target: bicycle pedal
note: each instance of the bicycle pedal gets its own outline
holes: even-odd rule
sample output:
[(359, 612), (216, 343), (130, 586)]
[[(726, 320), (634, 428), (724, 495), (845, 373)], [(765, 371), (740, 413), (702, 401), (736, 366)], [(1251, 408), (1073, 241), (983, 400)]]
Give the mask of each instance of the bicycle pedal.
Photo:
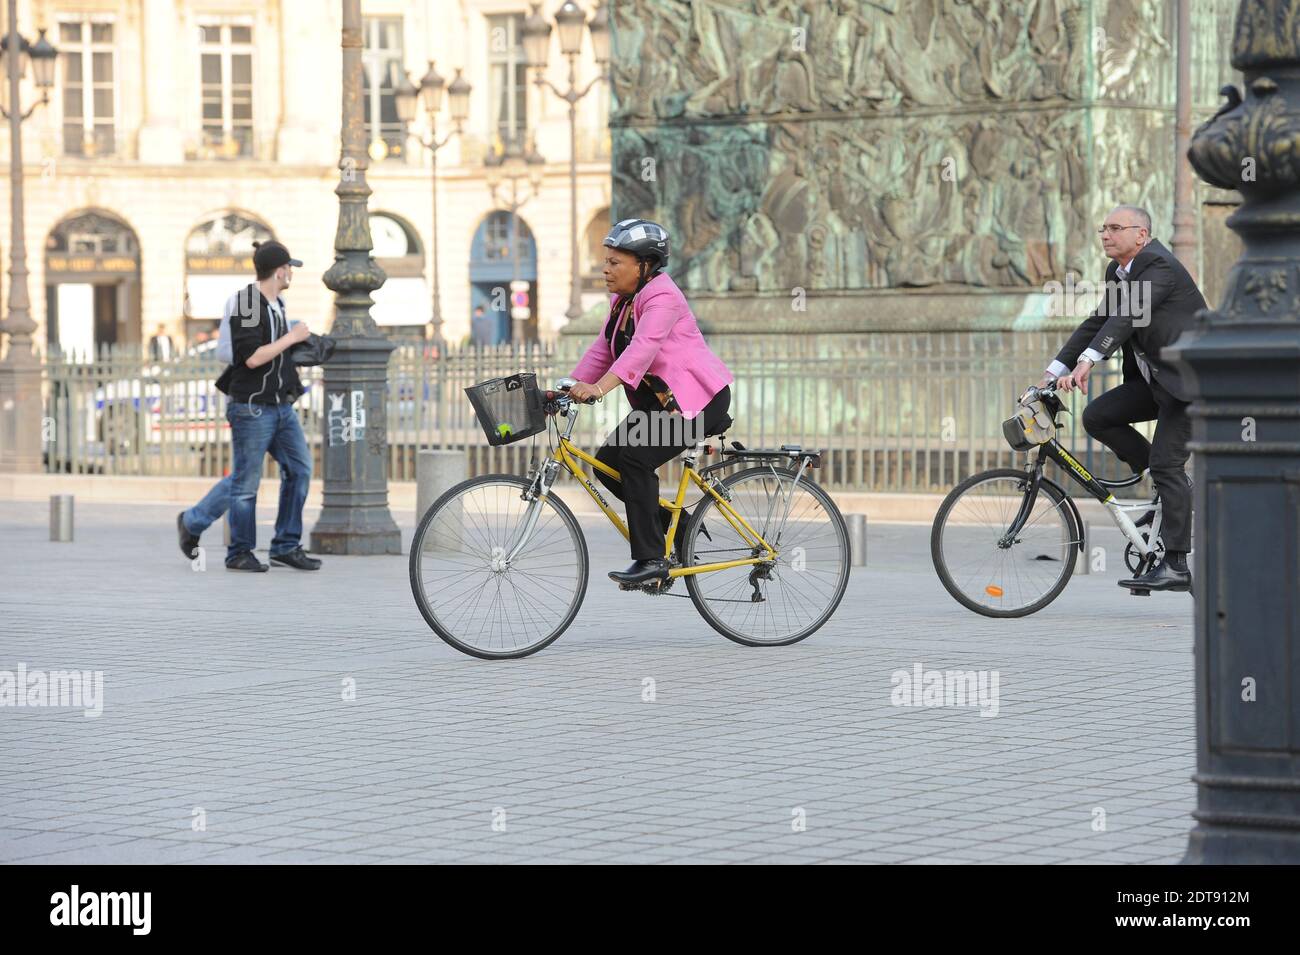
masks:
[(1137, 588), (1130, 588), (1131, 595), (1138, 596), (1149, 597), (1151, 592), (1149, 589)]
[(651, 581), (639, 584), (627, 584), (621, 583), (618, 585), (620, 590), (627, 591), (637, 591), (649, 594), (658, 594), (666, 591), (672, 584), (672, 580), (662, 581)]

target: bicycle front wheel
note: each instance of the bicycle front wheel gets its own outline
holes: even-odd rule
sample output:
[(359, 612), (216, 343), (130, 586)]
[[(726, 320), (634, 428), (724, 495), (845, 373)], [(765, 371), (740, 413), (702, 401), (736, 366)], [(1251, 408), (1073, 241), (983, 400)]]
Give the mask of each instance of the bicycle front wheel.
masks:
[[(572, 512), (555, 496), (528, 502), (521, 497), (530, 482), (516, 475), (488, 475), (469, 480), (450, 489), (436, 501), (417, 527), (410, 549), (410, 580), (416, 604), (427, 623), (445, 642), (465, 653), (485, 659), (517, 658), (532, 654), (552, 643), (571, 624), (584, 598), (588, 576), (588, 553), (584, 537)], [(517, 542), (526, 535), (526, 544), (511, 558)]]
[[(720, 481), (718, 491), (736, 513), (779, 552), (775, 561), (686, 576), (688, 592), (701, 615), (714, 629), (733, 641), (750, 646), (790, 645), (811, 635), (827, 621), (843, 599), (850, 571), (850, 549), (846, 524), (836, 505), (823, 489), (804, 476), (795, 485), (794, 472), (779, 468), (755, 467), (733, 473)], [(703, 497), (689, 524), (683, 557), (685, 567), (761, 556), (762, 549), (750, 546), (710, 494)]]
[(1006, 536), (1024, 501), (1029, 487), (1028, 475), (1020, 469), (996, 469), (972, 476), (953, 489), (938, 510), (932, 528), (931, 544), (932, 560), (940, 581), (952, 596), (969, 609), (988, 617), (1024, 617), (1044, 608), (1058, 596), (1070, 580), (1078, 554), (1078, 533), (1065, 494), (1052, 484), (1041, 484), (1031, 512), (1013, 539)]

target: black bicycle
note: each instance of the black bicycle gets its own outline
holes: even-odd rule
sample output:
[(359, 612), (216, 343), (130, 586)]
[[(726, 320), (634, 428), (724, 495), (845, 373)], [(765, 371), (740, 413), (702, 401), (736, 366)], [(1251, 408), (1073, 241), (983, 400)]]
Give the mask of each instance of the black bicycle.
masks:
[[(1053, 461), (1102, 505), (1128, 541), (1125, 563), (1136, 576), (1151, 568), (1165, 551), (1160, 535), (1162, 510), (1160, 499), (1119, 500), (1113, 492), (1137, 485), (1147, 472), (1114, 482), (1095, 478), (1057, 439), (1058, 417), (1064, 409), (1052, 383), (1043, 388), (1030, 387), (1018, 401), (1017, 414), (1003, 423), (1004, 435), (1015, 451), (1038, 451), (1021, 471), (1013, 468), (993, 469), (969, 477), (950, 492), (935, 515), (931, 538), (932, 561), (940, 580), (951, 595), (969, 609), (989, 617), (1023, 617), (1045, 608), (1064, 590), (1085, 547), (1082, 517), (1066, 489), (1043, 473), (1047, 461)], [(1133, 590), (1136, 595), (1149, 595), (1149, 591)], [(1128, 513), (1141, 512), (1136, 521)]]

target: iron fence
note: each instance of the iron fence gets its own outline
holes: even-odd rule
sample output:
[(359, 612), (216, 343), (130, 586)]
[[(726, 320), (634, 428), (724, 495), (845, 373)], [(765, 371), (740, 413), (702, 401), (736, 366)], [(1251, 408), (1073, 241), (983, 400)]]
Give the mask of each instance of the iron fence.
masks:
[[(1000, 428), (1020, 391), (1037, 379), (1060, 343), (1059, 333), (976, 333), (767, 336), (717, 336), (710, 342), (735, 375), (729, 437), (752, 447), (792, 444), (828, 449), (819, 480), (830, 488), (854, 491), (944, 492), (971, 472), (1023, 463), (1024, 457), (1007, 447)], [(53, 472), (218, 477), (232, 465), (225, 397), (212, 386), (223, 367), (214, 357), (188, 356), (164, 363), (147, 360), (137, 347), (104, 349), (95, 355), (53, 355), (45, 363), (45, 446), (47, 469)], [(390, 481), (413, 481), (420, 448), (465, 450), (471, 474), (523, 471), (546, 450), (546, 435), (503, 447), (489, 448), (463, 389), (486, 378), (532, 370), (547, 384), (571, 371), (585, 343), (564, 338), (554, 343), (484, 348), (453, 346), (439, 350), (403, 345), (392, 353), (388, 375), (386, 415)], [(297, 407), (320, 473), (324, 404), (321, 368), (299, 369), (307, 392)], [(1117, 477), (1127, 469), (1085, 434), (1077, 413), (1065, 417), (1061, 437), (1095, 474)], [(574, 438), (595, 448), (627, 410), (618, 399), (583, 409)], [(1119, 382), (1118, 363), (1108, 363), (1094, 372), (1092, 396)], [(665, 476), (676, 477), (675, 462)]]

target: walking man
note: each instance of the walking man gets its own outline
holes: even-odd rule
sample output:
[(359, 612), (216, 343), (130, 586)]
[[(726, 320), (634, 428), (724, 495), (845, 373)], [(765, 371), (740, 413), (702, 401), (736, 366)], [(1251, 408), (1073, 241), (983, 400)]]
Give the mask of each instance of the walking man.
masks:
[[(302, 266), (279, 241), (259, 243), (253, 256), (257, 282), (241, 292), (230, 325), (233, 362), (229, 371), (227, 417), (231, 427), (234, 464), (229, 480), (231, 539), (226, 558), (228, 570), (264, 572), (269, 568), (253, 555), (256, 542), (255, 506), (263, 459), (269, 452), (281, 468), (281, 484), (275, 531), (268, 551), (271, 562), (303, 570), (318, 570), (322, 562), (308, 556), (301, 546), (302, 514), (311, 476), (311, 457), (294, 405), (304, 389), (287, 352), (293, 345), (308, 339), (309, 331), (305, 323), (288, 324), (281, 293), (291, 287), (293, 268)], [(219, 492), (220, 482), (205, 500)]]

